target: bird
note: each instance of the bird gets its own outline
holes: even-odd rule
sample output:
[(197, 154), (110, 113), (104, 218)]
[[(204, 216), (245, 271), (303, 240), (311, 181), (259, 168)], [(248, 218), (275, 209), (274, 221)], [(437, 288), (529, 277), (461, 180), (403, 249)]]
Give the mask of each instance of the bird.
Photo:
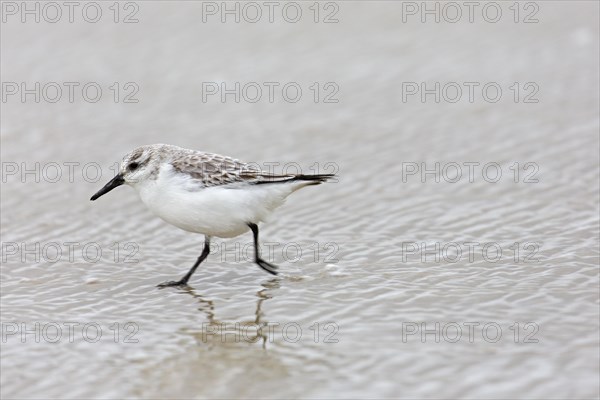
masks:
[(278, 174), (264, 171), (256, 164), (245, 163), (231, 157), (165, 144), (153, 144), (138, 147), (126, 154), (123, 158), (117, 174), (89, 199), (94, 201), (119, 186), (126, 185), (133, 187), (146, 207), (154, 214), (166, 222), (185, 231), (204, 235), (204, 246), (200, 255), (185, 276), (178, 280), (162, 283), (157, 287), (186, 286), (198, 267), (210, 254), (210, 242), (213, 237), (232, 238), (251, 231), (254, 243), (254, 262), (267, 273), (277, 275), (279, 267), (262, 259), (259, 249), (259, 225), (294, 192), (307, 186), (317, 185), (335, 178), (336, 174)]

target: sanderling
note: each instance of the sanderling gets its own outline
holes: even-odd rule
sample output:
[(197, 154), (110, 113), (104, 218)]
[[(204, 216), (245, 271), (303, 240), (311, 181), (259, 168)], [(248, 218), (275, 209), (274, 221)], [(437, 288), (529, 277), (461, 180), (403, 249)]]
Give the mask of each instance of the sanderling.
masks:
[(205, 234), (204, 250), (188, 273), (181, 280), (162, 283), (159, 287), (185, 285), (200, 264), (209, 255), (211, 237), (232, 238), (251, 230), (253, 234), (255, 251), (255, 262), (268, 273), (277, 275), (277, 266), (265, 261), (260, 256), (258, 238), (259, 232), (258, 225), (293, 192), (305, 186), (319, 184), (333, 177), (333, 174), (302, 175), (285, 174), (279, 175), (265, 172), (254, 166), (226, 156), (181, 148), (173, 145), (155, 144), (136, 148), (124, 157), (118, 174), (90, 198), (92, 202), (120, 185), (126, 184), (133, 187), (149, 210), (165, 221), (186, 231)]

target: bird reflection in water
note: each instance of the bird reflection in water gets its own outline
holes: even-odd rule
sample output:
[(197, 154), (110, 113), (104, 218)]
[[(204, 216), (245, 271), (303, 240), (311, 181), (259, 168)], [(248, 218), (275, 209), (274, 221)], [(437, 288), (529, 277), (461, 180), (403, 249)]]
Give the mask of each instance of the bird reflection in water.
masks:
[[(200, 331), (193, 329), (192, 333), (200, 345), (225, 345), (233, 343), (245, 343), (252, 344), (261, 341), (263, 349), (266, 349), (266, 345), (269, 340), (269, 330), (274, 328), (269, 326), (269, 322), (265, 320), (262, 308), (264, 302), (273, 297), (273, 291), (280, 287), (279, 278), (273, 278), (260, 284), (262, 287), (256, 294), (257, 298), (253, 321), (222, 321), (218, 319), (216, 315), (215, 306), (213, 301), (198, 293), (192, 288), (188, 286), (180, 289), (180, 292), (188, 294), (198, 300), (199, 306), (199, 310), (206, 314), (207, 320), (200, 328)], [(271, 343), (273, 334), (271, 334)]]

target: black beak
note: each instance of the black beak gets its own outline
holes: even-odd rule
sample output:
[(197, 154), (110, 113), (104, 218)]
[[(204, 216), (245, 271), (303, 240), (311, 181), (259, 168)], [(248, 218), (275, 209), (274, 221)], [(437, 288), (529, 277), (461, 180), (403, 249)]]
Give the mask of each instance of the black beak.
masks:
[(89, 200), (93, 201), (97, 199), (101, 196), (109, 192), (115, 188), (125, 183), (125, 182), (121, 174), (118, 174), (96, 193)]

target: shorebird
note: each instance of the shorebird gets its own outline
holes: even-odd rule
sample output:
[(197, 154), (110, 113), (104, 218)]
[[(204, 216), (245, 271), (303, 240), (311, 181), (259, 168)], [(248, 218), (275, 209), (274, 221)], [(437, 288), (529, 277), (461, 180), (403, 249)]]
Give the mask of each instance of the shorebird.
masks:
[(92, 202), (117, 187), (125, 184), (134, 188), (147, 208), (153, 213), (168, 223), (189, 232), (200, 233), (205, 236), (204, 247), (201, 254), (186, 275), (178, 281), (169, 281), (157, 286), (162, 287), (186, 285), (198, 266), (209, 256), (211, 237), (230, 238), (238, 236), (250, 230), (253, 234), (255, 263), (268, 273), (276, 275), (278, 267), (262, 259), (259, 250), (259, 224), (292, 193), (306, 186), (319, 184), (333, 178), (335, 174), (280, 174), (268, 173), (253, 165), (225, 156), (193, 150), (165, 144), (139, 146), (124, 157), (117, 175), (91, 197)]

